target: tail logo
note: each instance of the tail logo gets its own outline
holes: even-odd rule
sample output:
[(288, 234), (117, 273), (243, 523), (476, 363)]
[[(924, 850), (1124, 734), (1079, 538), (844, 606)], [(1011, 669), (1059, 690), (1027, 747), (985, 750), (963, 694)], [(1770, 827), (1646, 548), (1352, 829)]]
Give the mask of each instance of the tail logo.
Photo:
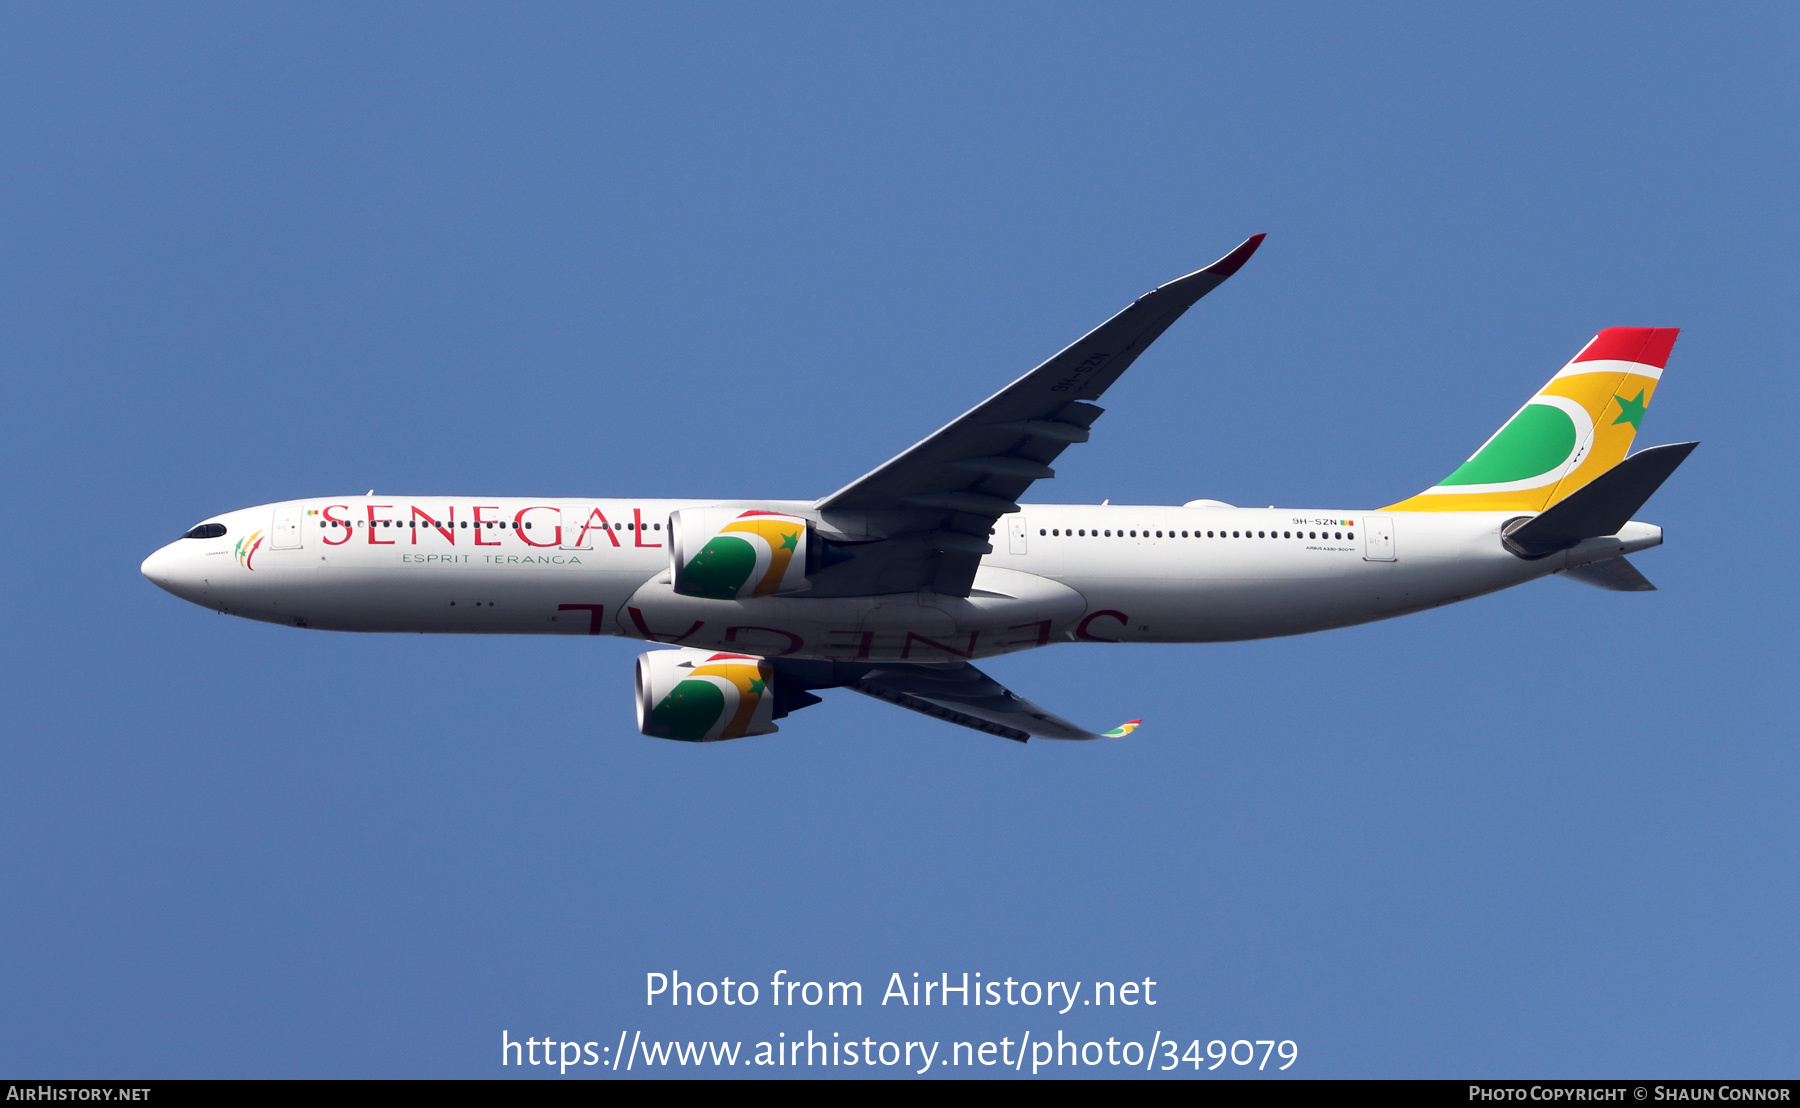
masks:
[(1460, 493), (1492, 493), (1534, 488), (1558, 479), (1578, 465), (1593, 434), (1593, 420), (1583, 406), (1572, 399), (1556, 395), (1540, 394), (1522, 408), (1473, 456), (1440, 483), (1439, 488)]
[(1619, 463), (1627, 456), (1667, 362), (1678, 332), (1671, 328), (1616, 327), (1602, 330), (1470, 458), (1439, 483), (1386, 509), (1402, 511), (1543, 511)]
[(1620, 414), (1613, 421), (1613, 425), (1628, 423), (1635, 429), (1641, 429), (1641, 422), (1646, 412), (1648, 402), (1645, 399), (1646, 390), (1640, 389), (1635, 397), (1629, 400), (1615, 394), (1613, 398), (1620, 406)]

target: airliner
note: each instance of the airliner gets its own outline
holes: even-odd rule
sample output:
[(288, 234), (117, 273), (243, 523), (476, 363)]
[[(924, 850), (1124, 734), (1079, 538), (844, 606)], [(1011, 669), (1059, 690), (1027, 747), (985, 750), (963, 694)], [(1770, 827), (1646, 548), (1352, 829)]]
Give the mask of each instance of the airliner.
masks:
[(1017, 695), (976, 667), (977, 660), (1062, 643), (1205, 643), (1302, 634), (1400, 616), (1552, 576), (1625, 593), (1655, 588), (1625, 556), (1661, 544), (1661, 528), (1631, 518), (1697, 444), (1690, 441), (1627, 453), (1670, 356), (1677, 329), (1615, 326), (1599, 332), (1468, 459), (1425, 491), (1381, 508), (1242, 508), (1207, 498), (1177, 505), (1020, 504), (1068, 447), (1087, 441), (1103, 409), (1094, 402), (1189, 308), (1239, 270), (1263, 242), (1257, 234), (1211, 265), (1153, 289), (1062, 351), (890, 461), (820, 499), (767, 501), (369, 494), (283, 501), (212, 516), (144, 560), (142, 574), (174, 596), (223, 613), (297, 628), (368, 632), (617, 636), (659, 645), (636, 662), (638, 730), (652, 737), (703, 743), (776, 732), (778, 721), (840, 687), (997, 737), (1083, 740), (1128, 735), (1141, 721), (1091, 732)]

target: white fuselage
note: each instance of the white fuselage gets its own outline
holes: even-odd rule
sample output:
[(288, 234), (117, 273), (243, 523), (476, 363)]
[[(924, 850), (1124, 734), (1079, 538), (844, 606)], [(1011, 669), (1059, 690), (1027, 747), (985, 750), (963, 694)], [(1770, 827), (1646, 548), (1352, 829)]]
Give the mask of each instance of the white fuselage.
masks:
[(669, 586), (668, 513), (715, 502), (389, 496), (284, 502), (215, 516), (223, 537), (176, 540), (144, 561), (145, 576), (183, 599), (236, 616), (315, 629), (378, 632), (604, 635), (765, 655), (852, 660), (939, 662), (986, 657), (1058, 642), (1208, 642), (1290, 635), (1382, 619), (1452, 602), (1660, 543), (1660, 529), (1643, 523), (1546, 558), (1525, 561), (1504, 549), (1499, 530), (1518, 513), (1396, 513), (1222, 507), (1032, 505), (999, 521), (969, 598), (917, 592), (861, 597), (772, 596), (745, 601), (680, 596)]

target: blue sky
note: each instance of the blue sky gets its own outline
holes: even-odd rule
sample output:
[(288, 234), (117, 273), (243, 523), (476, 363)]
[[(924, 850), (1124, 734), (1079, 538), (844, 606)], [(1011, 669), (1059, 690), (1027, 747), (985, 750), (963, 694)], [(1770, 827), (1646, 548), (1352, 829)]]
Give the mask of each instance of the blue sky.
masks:
[[(201, 5), (13, 6), (0, 13), (0, 435), (17, 583), (1, 636), (0, 1071), (45, 1076), (500, 1076), (498, 1038), (870, 1036), (1294, 1039), (1300, 1076), (1791, 1075), (1799, 1004), (1792, 500), (1797, 18), (1785, 6), (837, 5)], [(1108, 416), (1034, 499), (1367, 508), (1403, 498), (1448, 472), (1603, 325), (1684, 328), (1638, 442), (1705, 442), (1644, 513), (1669, 539), (1636, 561), (1662, 592), (1612, 595), (1556, 580), (1380, 625), (1249, 645), (1052, 648), (988, 666), (1024, 694), (1092, 727), (1144, 716), (1129, 742), (1018, 747), (839, 692), (766, 738), (699, 748), (638, 737), (630, 721), (631, 642), (319, 634), (231, 620), (176, 601), (138, 576), (141, 557), (210, 513), (290, 497), (379, 490), (463, 494), (815, 497), (887, 459), (1128, 302), (1263, 230), (1255, 260), (1166, 335), (1107, 397)], [(774, 972), (882, 986), (891, 972), (1160, 982), (1154, 1011), (816, 1011), (644, 1009), (644, 973), (767, 981)]]

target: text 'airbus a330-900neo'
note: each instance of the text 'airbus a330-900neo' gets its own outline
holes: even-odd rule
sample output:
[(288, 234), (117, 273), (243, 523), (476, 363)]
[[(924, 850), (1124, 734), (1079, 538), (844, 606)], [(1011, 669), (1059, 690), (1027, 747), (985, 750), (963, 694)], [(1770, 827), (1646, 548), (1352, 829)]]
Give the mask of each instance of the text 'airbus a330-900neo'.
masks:
[(1624, 555), (1660, 544), (1660, 528), (1630, 518), (1697, 444), (1660, 445), (1626, 456), (1677, 337), (1675, 328), (1614, 327), (1601, 331), (1471, 457), (1433, 487), (1387, 508), (1251, 509), (1203, 499), (1176, 506), (1019, 504), (1069, 446), (1086, 441), (1103, 410), (1094, 403), (1166, 328), (1243, 266), (1262, 242), (1258, 234), (1210, 266), (1152, 290), (1072, 345), (891, 461), (818, 501), (739, 501), (369, 495), (305, 499), (243, 509), (209, 519), (145, 560), (142, 573), (175, 596), (224, 613), (297, 627), (338, 631), (614, 635), (668, 645), (638, 658), (636, 688), (639, 727), (646, 736), (706, 742), (772, 733), (788, 713), (819, 702), (816, 691), (840, 686), (956, 724), (1008, 738), (1088, 739), (1129, 734), (1137, 720), (1096, 735), (1019, 697), (980, 671), (975, 660), (1065, 642), (1213, 642), (1298, 634), (1399, 616), (1556, 574), (1607, 590), (1653, 589)]

